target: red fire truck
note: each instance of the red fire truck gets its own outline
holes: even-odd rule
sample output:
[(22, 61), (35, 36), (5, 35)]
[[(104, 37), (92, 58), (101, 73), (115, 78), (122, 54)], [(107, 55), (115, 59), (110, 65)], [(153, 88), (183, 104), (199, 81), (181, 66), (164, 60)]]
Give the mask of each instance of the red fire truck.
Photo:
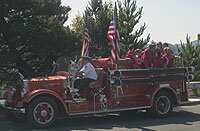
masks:
[(156, 68), (142, 69), (134, 69), (130, 59), (122, 59), (114, 65), (111, 63), (109, 58), (100, 58), (96, 59), (93, 59), (92, 62), (98, 74), (98, 79), (90, 84), (81, 94), (77, 90), (73, 88), (74, 74), (77, 70), (77, 67), (75, 63), (69, 65), (69, 72), (62, 71), (54, 73), (54, 75), (50, 76), (40, 77), (22, 80), (17, 86), (8, 90), (5, 94), (5, 101), (1, 108), (3, 108), (8, 116), (12, 118), (19, 118), (23, 116), (25, 117), (31, 125), (37, 128), (46, 128), (50, 126), (60, 117), (78, 117), (106, 113), (134, 110), (145, 110), (157, 117), (163, 117), (167, 116), (171, 113), (174, 106), (180, 105), (188, 101), (186, 82), (193, 79), (192, 73), (194, 69), (191, 67)]

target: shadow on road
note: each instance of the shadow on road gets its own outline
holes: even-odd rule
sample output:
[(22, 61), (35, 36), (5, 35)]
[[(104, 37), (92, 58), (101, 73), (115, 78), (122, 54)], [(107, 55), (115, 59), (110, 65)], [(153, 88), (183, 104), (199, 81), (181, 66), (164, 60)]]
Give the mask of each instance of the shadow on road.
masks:
[[(116, 114), (114, 115), (101, 116), (89, 117), (79, 118), (61, 119), (56, 122), (51, 128), (44, 130), (53, 131), (59, 131), (78, 130), (89, 130), (91, 131), (103, 129), (101, 130), (111, 130), (114, 128), (124, 128), (131, 129), (135, 128), (140, 129), (144, 131), (153, 131), (144, 127), (172, 124), (177, 124), (175, 125), (181, 124), (188, 125), (192, 122), (195, 122), (200, 121), (200, 114), (198, 114), (183, 110), (181, 110), (177, 112), (173, 112), (173, 114), (169, 117), (163, 118), (161, 119), (153, 118), (146, 113), (145, 112), (131, 113), (129, 111), (128, 115), (120, 115), (120, 116)], [(6, 130), (19, 131), (25, 131), (32, 130), (34, 129), (30, 129), (30, 128), (26, 121), (22, 121), (18, 123), (15, 123), (10, 121), (6, 118), (4, 117), (0, 117), (0, 130), (2, 131)]]

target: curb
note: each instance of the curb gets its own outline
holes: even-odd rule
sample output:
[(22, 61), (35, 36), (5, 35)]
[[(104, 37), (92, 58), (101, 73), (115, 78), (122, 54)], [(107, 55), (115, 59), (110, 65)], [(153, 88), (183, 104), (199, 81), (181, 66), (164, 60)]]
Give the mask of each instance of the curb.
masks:
[(198, 98), (189, 98), (187, 102), (181, 103), (180, 106), (192, 106), (200, 104), (200, 99)]

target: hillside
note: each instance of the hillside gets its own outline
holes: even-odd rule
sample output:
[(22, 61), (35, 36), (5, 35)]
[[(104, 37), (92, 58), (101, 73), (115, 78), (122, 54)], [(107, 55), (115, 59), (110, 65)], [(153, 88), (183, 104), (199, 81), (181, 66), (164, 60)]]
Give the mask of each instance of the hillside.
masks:
[[(170, 48), (172, 49), (175, 54), (178, 54), (177, 46), (179, 48), (181, 48), (181, 45), (179, 44), (169, 44)], [(200, 45), (200, 40), (198, 41), (199, 40), (196, 40), (192, 41), (192, 44), (195, 46)]]

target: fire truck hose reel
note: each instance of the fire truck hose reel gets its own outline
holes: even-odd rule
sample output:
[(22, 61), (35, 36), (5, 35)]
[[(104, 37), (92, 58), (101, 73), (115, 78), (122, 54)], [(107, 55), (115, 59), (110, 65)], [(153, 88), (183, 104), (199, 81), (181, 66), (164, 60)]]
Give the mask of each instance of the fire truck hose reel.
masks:
[(161, 82), (168, 81), (183, 80), (187, 80), (187, 77), (190, 81), (191, 80), (195, 77), (194, 76), (190, 74), (191, 75), (184, 75), (168, 76), (159, 76), (151, 77), (137, 78), (121, 79), (113, 79), (109, 80), (109, 83), (112, 85), (120, 85), (129, 83), (133, 83), (148, 82), (159, 82), (157, 81)]
[(183, 73), (189, 72), (191, 73), (195, 71), (195, 68), (192, 66), (188, 67), (180, 67), (166, 68), (162, 69), (164, 68), (158, 68), (142, 69), (127, 69), (113, 70), (109, 70), (109, 73), (108, 74), (112, 76), (112, 75), (131, 74), (150, 74), (154, 73), (155, 74), (159, 74), (160, 72), (165, 73), (174, 73), (172, 72)]

